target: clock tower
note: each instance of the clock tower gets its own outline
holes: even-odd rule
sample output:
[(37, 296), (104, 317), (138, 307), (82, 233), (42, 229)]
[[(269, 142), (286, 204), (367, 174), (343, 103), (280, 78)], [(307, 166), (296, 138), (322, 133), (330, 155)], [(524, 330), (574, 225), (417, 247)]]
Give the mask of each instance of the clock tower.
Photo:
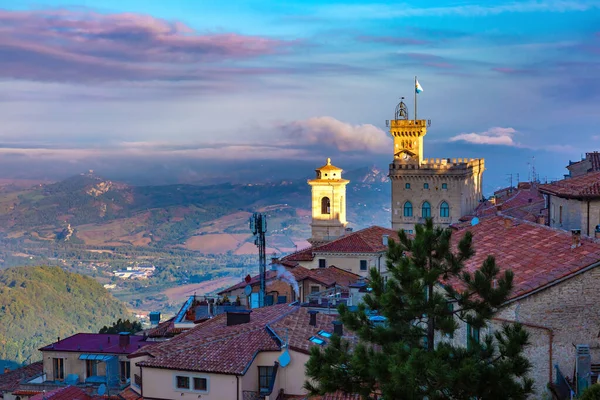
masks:
[(413, 232), (415, 224), (424, 223), (426, 218), (432, 218), (435, 225), (445, 227), (457, 222), (463, 216), (472, 214), (482, 198), (482, 174), (484, 170), (484, 160), (460, 158), (427, 159), (423, 157), (424, 139), (431, 122), (425, 120), (409, 119), (407, 107), (403, 100), (396, 107), (394, 119), (386, 122), (393, 140), (393, 160), (389, 167), (389, 175), (392, 187), (391, 221), (393, 230), (403, 229), (409, 233)]

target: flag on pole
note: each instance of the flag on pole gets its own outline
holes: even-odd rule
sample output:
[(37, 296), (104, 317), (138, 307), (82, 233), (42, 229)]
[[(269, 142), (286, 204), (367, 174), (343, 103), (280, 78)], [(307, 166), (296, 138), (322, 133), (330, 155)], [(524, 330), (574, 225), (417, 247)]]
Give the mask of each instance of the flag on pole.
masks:
[(417, 94), (418, 94), (422, 92), (423, 92), (423, 90), (421, 86), (418, 81), (419, 80), (415, 80), (416, 84), (416, 85), (415, 89)]

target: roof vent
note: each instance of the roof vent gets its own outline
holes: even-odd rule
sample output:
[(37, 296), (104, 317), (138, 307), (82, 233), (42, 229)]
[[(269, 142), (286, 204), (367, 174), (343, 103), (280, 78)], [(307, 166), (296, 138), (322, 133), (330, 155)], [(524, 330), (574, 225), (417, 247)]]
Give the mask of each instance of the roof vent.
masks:
[(388, 246), (389, 239), (389, 235), (383, 235), (382, 238), (382, 243), (384, 246)]
[(571, 248), (576, 248), (581, 246), (581, 230), (579, 229), (573, 229), (571, 230), (572, 236), (572, 241)]
[(230, 326), (244, 324), (250, 322), (250, 316), (251, 310), (239, 310), (235, 311), (228, 311), (226, 312), (227, 316), (227, 326)]
[(316, 316), (319, 312), (315, 310), (309, 310), (308, 313), (310, 316), (309, 325), (314, 326), (316, 326)]

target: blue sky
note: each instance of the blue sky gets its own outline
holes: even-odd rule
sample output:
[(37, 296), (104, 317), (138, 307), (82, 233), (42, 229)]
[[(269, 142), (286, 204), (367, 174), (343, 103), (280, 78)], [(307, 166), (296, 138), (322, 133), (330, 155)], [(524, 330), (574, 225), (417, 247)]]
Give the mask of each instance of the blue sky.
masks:
[(281, 159), (318, 160), (333, 155), (346, 167), (391, 160), (391, 141), (385, 131), (385, 119), (390, 119), (400, 96), (406, 96), (412, 111), (413, 79), (416, 74), (425, 91), (419, 95), (419, 117), (434, 120), (426, 139), (426, 157), (486, 157), (490, 187), (501, 186), (506, 173), (526, 175), (533, 156), (541, 177), (557, 178), (569, 160), (600, 147), (600, 5), (596, 0), (518, 1), (422, 1), (404, 2), (334, 1), (186, 1), (180, 0), (0, 1), (0, 119), (0, 153), (6, 158), (70, 162), (80, 166), (93, 159), (113, 163), (126, 158), (229, 160)]

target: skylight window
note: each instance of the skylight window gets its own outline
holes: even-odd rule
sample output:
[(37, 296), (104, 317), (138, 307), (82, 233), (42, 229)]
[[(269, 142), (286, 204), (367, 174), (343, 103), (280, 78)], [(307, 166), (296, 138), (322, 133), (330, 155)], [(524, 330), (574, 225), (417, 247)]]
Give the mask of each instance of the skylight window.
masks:
[(326, 343), (325, 340), (319, 338), (314, 336), (313, 336), (309, 338), (309, 342), (310, 341), (314, 343), (322, 346), (323, 345)]
[(318, 333), (318, 335), (323, 337), (326, 338), (330, 338), (332, 335), (333, 334), (326, 331), (322, 330), (321, 329)]

